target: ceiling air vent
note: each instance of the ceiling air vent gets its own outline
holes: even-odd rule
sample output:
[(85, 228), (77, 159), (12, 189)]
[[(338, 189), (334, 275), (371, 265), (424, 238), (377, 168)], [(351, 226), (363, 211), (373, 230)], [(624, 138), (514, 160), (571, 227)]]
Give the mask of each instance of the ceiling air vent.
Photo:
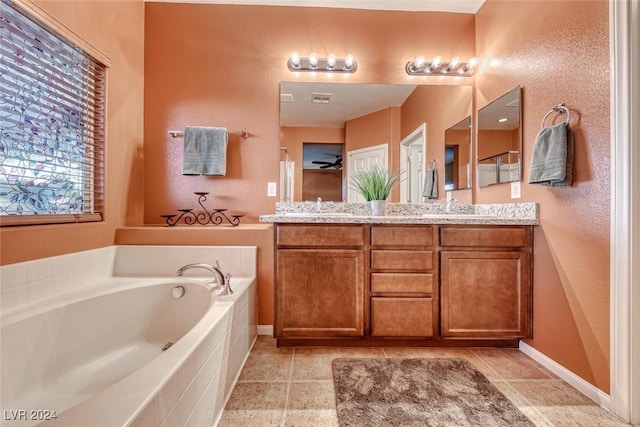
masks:
[(330, 93), (312, 93), (312, 97), (311, 102), (314, 103), (325, 104), (329, 104), (331, 99), (332, 94)]

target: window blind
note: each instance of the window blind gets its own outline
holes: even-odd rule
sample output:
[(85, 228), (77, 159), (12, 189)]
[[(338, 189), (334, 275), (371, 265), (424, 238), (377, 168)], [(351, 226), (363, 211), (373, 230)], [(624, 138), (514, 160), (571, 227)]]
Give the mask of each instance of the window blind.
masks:
[(104, 208), (104, 114), (106, 66), (60, 35), (49, 29), (8, 0), (0, 0), (0, 225), (20, 225), (38, 223), (101, 221)]

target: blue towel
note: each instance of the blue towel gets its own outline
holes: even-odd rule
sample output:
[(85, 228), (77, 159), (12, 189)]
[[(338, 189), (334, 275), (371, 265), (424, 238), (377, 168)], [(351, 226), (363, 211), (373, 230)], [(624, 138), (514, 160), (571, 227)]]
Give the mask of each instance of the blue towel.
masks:
[(431, 167), (426, 169), (425, 175), (422, 196), (431, 199), (438, 199), (438, 182), (437, 167)]
[(228, 132), (226, 128), (199, 127), (186, 127), (184, 133), (183, 167), (182, 172), (183, 175), (207, 175), (224, 176), (226, 173), (226, 155), (228, 140)]
[(573, 169), (574, 147), (573, 134), (570, 126), (566, 123), (562, 123), (551, 127), (541, 129), (538, 134), (534, 143), (530, 165), (529, 178), (528, 183), (558, 187), (571, 186)]

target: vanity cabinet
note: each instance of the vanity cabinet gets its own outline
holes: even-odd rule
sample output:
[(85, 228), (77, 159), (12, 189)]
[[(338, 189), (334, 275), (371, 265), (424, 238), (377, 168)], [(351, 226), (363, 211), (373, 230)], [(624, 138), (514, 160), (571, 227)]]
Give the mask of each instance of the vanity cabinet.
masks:
[(330, 224), (284, 223), (275, 225), (275, 247), (276, 277), (274, 334), (280, 345), (366, 345), (390, 343), (410, 345), (517, 345), (517, 339), (532, 337), (532, 226), (525, 225), (425, 224), (358, 224), (348, 223)]
[(531, 252), (532, 230), (530, 226), (441, 226), (440, 231), (441, 259), (440, 264), (441, 308), (441, 336), (446, 339), (511, 339), (528, 338), (532, 336), (531, 279)]
[(364, 333), (364, 324), (365, 262), (363, 250), (364, 240), (364, 226), (341, 225), (328, 227), (321, 225), (292, 225), (278, 225), (276, 229), (276, 245), (277, 249), (275, 333), (275, 337), (302, 337), (311, 338), (334, 337), (362, 337)]
[(374, 225), (371, 229), (370, 308), (371, 312), (370, 333), (372, 337), (421, 338), (431, 338), (437, 335), (437, 289), (434, 285), (435, 252), (433, 247), (434, 237), (434, 226), (396, 226)]

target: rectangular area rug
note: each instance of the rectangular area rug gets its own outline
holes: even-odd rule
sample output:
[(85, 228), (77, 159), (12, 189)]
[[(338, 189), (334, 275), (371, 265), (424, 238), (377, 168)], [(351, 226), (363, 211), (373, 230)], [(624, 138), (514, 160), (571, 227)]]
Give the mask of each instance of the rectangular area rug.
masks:
[(457, 358), (437, 359), (428, 358), (412, 359), (339, 358), (332, 361), (332, 367), (338, 418), (340, 426), (385, 426), (436, 426), (440, 427), (459, 426), (481, 426), (492, 427), (503, 426), (534, 427), (533, 423), (482, 374), (466, 360)]

